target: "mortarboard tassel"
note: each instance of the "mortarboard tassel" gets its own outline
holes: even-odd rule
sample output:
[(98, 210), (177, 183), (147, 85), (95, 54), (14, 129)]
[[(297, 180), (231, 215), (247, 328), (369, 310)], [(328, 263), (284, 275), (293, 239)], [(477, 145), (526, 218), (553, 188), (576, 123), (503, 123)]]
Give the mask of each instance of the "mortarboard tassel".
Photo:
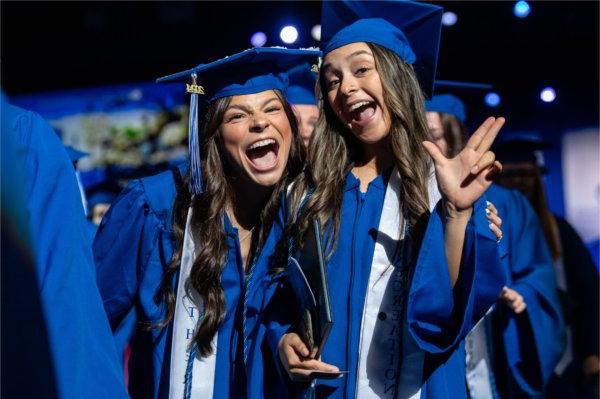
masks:
[(189, 185), (190, 194), (195, 195), (203, 192), (201, 163), (198, 130), (198, 94), (204, 94), (204, 91), (202, 87), (197, 85), (196, 79), (197, 77), (195, 73), (191, 74), (192, 80), (192, 85), (186, 84), (186, 90), (190, 95), (189, 124), (189, 147), (190, 157), (191, 179)]

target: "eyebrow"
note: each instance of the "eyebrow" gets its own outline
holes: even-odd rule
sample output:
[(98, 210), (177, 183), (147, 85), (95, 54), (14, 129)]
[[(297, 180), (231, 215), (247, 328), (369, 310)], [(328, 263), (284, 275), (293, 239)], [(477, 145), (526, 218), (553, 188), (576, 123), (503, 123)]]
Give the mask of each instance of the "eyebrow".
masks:
[(372, 54), (369, 52), (365, 50), (359, 50), (355, 52), (346, 57), (346, 59), (349, 59), (359, 55), (368, 55), (372, 57)]
[[(346, 61), (347, 60), (360, 55), (367, 55), (373, 57), (372, 53), (371, 53), (366, 50), (359, 50), (357, 51), (352, 53), (346, 57)], [(331, 67), (331, 65), (330, 63), (326, 63), (322, 65), (321, 69), (324, 71)]]
[[(245, 105), (239, 104), (233, 104), (235, 105), (231, 105), (226, 109), (225, 113), (231, 109), (238, 109), (249, 113), (253, 112), (251, 108)], [(263, 102), (261, 105), (261, 109), (267, 106), (270, 102), (274, 101), (278, 101), (281, 100), (277, 97), (271, 97)]]

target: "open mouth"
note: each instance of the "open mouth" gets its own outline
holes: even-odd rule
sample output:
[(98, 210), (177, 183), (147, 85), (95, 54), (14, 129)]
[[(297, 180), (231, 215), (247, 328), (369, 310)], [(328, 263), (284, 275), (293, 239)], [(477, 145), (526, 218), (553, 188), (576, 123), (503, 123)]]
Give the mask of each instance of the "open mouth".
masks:
[(246, 154), (252, 165), (257, 171), (268, 171), (276, 166), (278, 157), (279, 145), (275, 139), (265, 139), (254, 143), (247, 148)]
[(374, 115), (376, 110), (376, 104), (372, 101), (361, 101), (350, 106), (348, 111), (352, 119), (351, 122), (360, 126), (363, 126), (369, 123), (372, 119)]

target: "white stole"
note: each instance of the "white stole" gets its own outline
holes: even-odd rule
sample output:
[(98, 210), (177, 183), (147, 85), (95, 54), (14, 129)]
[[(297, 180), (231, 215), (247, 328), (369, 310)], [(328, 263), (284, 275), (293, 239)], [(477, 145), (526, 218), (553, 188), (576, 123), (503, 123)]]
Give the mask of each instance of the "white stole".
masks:
[(465, 343), (466, 381), (470, 397), (474, 399), (493, 399), (493, 394), (491, 384), (491, 371), (493, 367), (487, 345), (488, 339), (485, 328), (487, 320), (494, 308), (493, 306), (486, 314), (473, 328), (465, 338)]
[[(198, 316), (203, 312), (203, 301), (194, 289), (190, 287), (191, 299), (186, 292), (186, 283), (192, 267), (195, 256), (195, 246), (191, 226), (192, 211), (190, 207), (188, 212), (183, 245), (183, 249), (178, 281), (171, 350), (169, 399), (183, 399), (186, 368), (188, 363), (189, 351), (198, 320)], [(193, 362), (191, 398), (212, 398), (214, 382), (216, 359), (216, 351), (217, 333), (212, 342), (215, 349), (211, 355), (201, 359), (197, 355)]]
[[(403, 398), (418, 399), (421, 395), (420, 391), (422, 380), (424, 353), (415, 342), (408, 330), (406, 321), (402, 320), (405, 314), (406, 299), (404, 296), (402, 279), (408, 266), (407, 262), (410, 258), (409, 247), (404, 244), (404, 219), (400, 211), (400, 173), (394, 168), (387, 186), (380, 220), (363, 311), (357, 384), (357, 398)], [(434, 207), (441, 197), (437, 185), (434, 173), (432, 171), (428, 184), (430, 210)], [(393, 264), (401, 260), (404, 264)], [(393, 256), (403, 254), (399, 259)]]

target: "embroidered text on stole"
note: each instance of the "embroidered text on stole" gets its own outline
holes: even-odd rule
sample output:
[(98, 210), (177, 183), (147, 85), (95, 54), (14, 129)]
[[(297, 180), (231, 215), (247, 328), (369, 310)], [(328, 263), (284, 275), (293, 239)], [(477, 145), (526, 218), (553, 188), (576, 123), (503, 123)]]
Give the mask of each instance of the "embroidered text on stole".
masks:
[[(188, 361), (190, 345), (200, 315), (202, 311), (202, 301), (197, 292), (190, 287), (189, 292), (191, 299), (186, 290), (186, 285), (195, 256), (195, 247), (190, 225), (192, 212), (190, 207), (188, 213), (184, 238), (182, 258), (178, 280), (176, 306), (174, 318), (171, 352), (169, 399), (182, 399), (184, 395), (184, 387), (186, 368)], [(193, 361), (191, 398), (212, 398), (213, 392), (216, 358), (216, 351), (217, 333), (212, 342), (215, 349), (212, 354), (205, 358), (196, 357)]]

